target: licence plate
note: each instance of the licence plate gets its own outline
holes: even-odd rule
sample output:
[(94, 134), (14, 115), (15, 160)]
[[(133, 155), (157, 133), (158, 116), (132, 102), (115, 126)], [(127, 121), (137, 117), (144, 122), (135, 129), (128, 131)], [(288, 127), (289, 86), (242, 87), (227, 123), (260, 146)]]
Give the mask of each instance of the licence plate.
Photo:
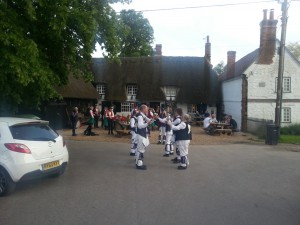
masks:
[(44, 171), (47, 170), (60, 166), (60, 164), (58, 160), (56, 161), (51, 162), (44, 164), (43, 163), (43, 167), (42, 165)]

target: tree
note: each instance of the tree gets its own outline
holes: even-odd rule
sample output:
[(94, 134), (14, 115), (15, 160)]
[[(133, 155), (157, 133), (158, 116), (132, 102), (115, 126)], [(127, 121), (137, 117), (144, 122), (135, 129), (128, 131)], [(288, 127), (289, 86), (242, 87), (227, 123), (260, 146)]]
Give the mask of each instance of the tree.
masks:
[(130, 0), (91, 0), (87, 1), (79, 0), (62, 0), (58, 1), (42, 0), (0, 0), (0, 86), (1, 90), (0, 101), (0, 108), (9, 105), (15, 105), (22, 104), (36, 108), (43, 102), (54, 98), (59, 97), (55, 90), (55, 86), (67, 84), (69, 75), (82, 76), (87, 80), (91, 80), (90, 66), (91, 54), (95, 47), (95, 43), (98, 42), (105, 47), (109, 57), (115, 58), (120, 50), (120, 45), (114, 28), (117, 24), (116, 19), (116, 14), (109, 4), (116, 2), (130, 2)]
[(289, 43), (287, 46), (287, 47), (291, 53), (295, 56), (298, 61), (300, 61), (300, 44), (297, 42), (293, 42), (295, 43)]
[(226, 68), (223, 61), (222, 61), (216, 65), (213, 69), (217, 74), (218, 75), (222, 74), (225, 70)]
[(153, 43), (154, 38), (153, 33), (153, 29), (148, 20), (143, 17), (142, 13), (131, 10), (121, 10), (119, 17), (119, 26), (118, 35), (120, 39), (121, 47), (120, 57), (131, 57), (148, 56), (152, 55), (153, 51), (151, 44)]

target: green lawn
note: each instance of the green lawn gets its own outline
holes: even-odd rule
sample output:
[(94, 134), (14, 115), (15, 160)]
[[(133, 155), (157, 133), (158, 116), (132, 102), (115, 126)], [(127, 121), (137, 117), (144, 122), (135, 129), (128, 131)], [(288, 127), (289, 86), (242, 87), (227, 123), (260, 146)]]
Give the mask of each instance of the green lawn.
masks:
[(300, 135), (280, 135), (279, 142), (282, 143), (287, 143), (296, 144), (300, 144)]

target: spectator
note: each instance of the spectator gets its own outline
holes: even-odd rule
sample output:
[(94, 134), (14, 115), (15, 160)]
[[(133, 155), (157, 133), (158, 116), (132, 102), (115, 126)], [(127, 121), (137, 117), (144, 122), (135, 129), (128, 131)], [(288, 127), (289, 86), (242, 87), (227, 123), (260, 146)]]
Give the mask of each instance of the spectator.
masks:
[(212, 121), (212, 118), (209, 113), (206, 113), (206, 116), (208, 116), (204, 119), (203, 124), (204, 129), (206, 132), (207, 133), (211, 135), (213, 135), (215, 131), (215, 127), (211, 125)]
[(238, 131), (237, 127), (237, 123), (232, 117), (232, 115), (229, 115), (228, 118), (230, 127), (232, 130), (233, 131)]
[(94, 115), (94, 119), (95, 121), (94, 124), (94, 128), (99, 128), (98, 124), (99, 118), (100, 116), (99, 111), (96, 105), (95, 106), (93, 111)]
[(113, 107), (110, 107), (108, 111), (106, 112), (106, 116), (108, 123), (108, 134), (111, 135), (109, 134), (113, 135), (113, 122), (114, 116)]
[(78, 120), (78, 109), (79, 108), (75, 107), (74, 108), (71, 115), (72, 132), (72, 136), (77, 136), (77, 134), (75, 132), (76, 127)]
[(211, 114), (211, 122), (214, 123), (218, 123), (218, 119), (217, 121), (215, 114)]

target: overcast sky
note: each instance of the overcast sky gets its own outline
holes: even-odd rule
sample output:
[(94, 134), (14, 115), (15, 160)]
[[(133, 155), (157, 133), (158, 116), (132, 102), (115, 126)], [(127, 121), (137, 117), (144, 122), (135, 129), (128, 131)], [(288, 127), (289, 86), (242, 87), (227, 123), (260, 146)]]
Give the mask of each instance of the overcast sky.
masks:
[[(226, 63), (227, 51), (231, 50), (237, 52), (237, 60), (259, 47), (259, 40), (260, 28), (259, 24), (263, 17), (263, 9), (275, 9), (275, 19), (278, 19), (277, 32), (277, 38), (280, 39), (281, 29), (281, 5), (275, 0), (271, 1), (257, 0), (157, 0), (132, 0), (132, 4), (114, 4), (113, 7), (117, 12), (123, 9), (146, 10), (197, 7), (192, 9), (147, 11), (143, 12), (144, 17), (148, 19), (154, 30), (154, 44), (162, 44), (162, 54), (165, 56), (204, 56), (205, 37), (209, 34), (212, 47), (212, 64), (215, 65), (222, 60)], [(288, 13), (287, 38), (286, 43), (300, 41), (300, 0), (290, 2)], [(102, 57), (102, 52), (98, 50), (92, 57)], [(229, 5), (237, 3), (246, 3), (241, 5)], [(226, 5), (228, 6), (215, 6), (217, 5)], [(254, 2), (260, 3), (250, 4)]]

